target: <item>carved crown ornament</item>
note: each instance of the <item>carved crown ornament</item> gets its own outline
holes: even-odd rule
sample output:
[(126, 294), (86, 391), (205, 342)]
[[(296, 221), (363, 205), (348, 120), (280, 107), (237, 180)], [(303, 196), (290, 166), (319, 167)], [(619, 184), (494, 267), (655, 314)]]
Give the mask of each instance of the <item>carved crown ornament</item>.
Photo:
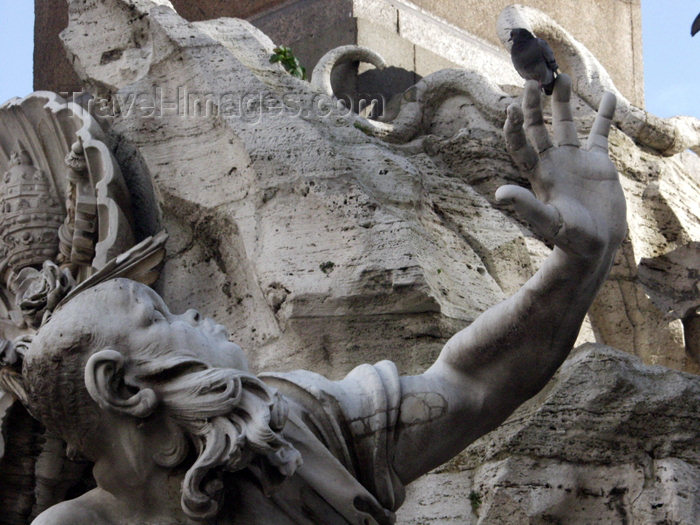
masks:
[(22, 99), (14, 98), (0, 107), (0, 389), (23, 401), (24, 394), (18, 379), (24, 349), (34, 333), (60, 304), (81, 291), (109, 278), (125, 276), (151, 285), (158, 277), (157, 267), (164, 255), (163, 246), (167, 236), (163, 233), (138, 242), (135, 236), (130, 194), (118, 164), (107, 144), (107, 139), (98, 122), (79, 104), (66, 101), (52, 92), (36, 92)]

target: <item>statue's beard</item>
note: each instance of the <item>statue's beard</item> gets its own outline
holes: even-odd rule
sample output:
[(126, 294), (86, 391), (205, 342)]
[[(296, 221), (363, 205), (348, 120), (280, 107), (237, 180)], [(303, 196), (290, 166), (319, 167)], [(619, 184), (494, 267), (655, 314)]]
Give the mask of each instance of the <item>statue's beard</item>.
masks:
[(246, 467), (254, 461), (262, 461), (268, 470), (270, 466), (283, 477), (291, 476), (301, 464), (301, 454), (280, 434), (287, 418), (287, 407), (284, 399), (254, 376), (234, 369), (206, 368), (201, 363), (190, 360), (172, 358), (139, 377), (148, 382), (159, 382), (157, 389), (165, 410), (175, 425), (181, 429), (173, 446), (155, 456), (156, 461), (163, 466), (176, 467), (187, 457), (188, 441), (196, 448), (197, 458), (186, 473), (183, 481), (181, 502), (184, 512), (193, 519), (202, 520), (216, 516), (224, 493), (221, 475), (223, 471), (235, 472)]

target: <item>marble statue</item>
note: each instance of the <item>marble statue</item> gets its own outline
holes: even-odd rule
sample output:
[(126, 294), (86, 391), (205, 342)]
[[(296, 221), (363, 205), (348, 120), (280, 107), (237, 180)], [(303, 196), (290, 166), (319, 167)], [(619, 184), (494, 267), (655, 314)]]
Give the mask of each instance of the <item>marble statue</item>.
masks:
[(147, 286), (127, 279), (110, 279), (76, 290), (46, 318), (23, 355), (23, 392), (31, 413), (67, 442), (70, 452), (94, 462), (95, 489), (47, 509), (35, 519), (35, 525), (64, 524), (321, 523), (392, 524), (408, 483), (452, 457), (478, 437), (498, 426), (515, 408), (543, 388), (570, 351), (587, 310), (608, 273), (626, 231), (625, 202), (616, 171), (608, 155), (608, 136), (616, 102), (613, 94), (604, 94), (587, 143), (580, 146), (570, 108), (571, 79), (562, 73), (553, 93), (553, 139), (544, 126), (538, 83), (531, 81), (526, 84), (522, 105), (509, 105), (505, 127), (506, 143), (513, 160), (528, 177), (535, 193), (511, 184), (498, 189), (496, 199), (510, 206), (555, 248), (539, 270), (514, 296), (491, 308), (447, 342), (435, 363), (421, 375), (401, 376), (391, 361), (357, 367), (342, 380), (332, 381), (308, 371), (251, 375), (242, 349), (228, 340), (225, 329), (192, 310), (174, 316), (159, 296)]

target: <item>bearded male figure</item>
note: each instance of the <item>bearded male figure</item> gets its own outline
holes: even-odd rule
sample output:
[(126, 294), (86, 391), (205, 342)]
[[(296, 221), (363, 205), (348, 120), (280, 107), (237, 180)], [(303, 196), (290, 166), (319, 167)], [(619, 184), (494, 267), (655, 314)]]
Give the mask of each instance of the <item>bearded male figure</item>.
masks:
[(587, 310), (609, 270), (625, 231), (625, 204), (618, 176), (607, 154), (607, 138), (615, 104), (614, 96), (605, 94), (586, 146), (580, 148), (569, 105), (571, 80), (562, 74), (554, 87), (553, 105), (554, 146), (544, 126), (537, 82), (527, 83), (522, 108), (509, 106), (505, 130), (509, 152), (531, 180), (536, 196), (521, 187), (500, 187), (496, 198), (513, 206), (536, 232), (556, 246), (541, 268), (512, 298), (490, 309), (447, 342), (436, 362), (420, 376), (400, 376), (391, 362), (359, 366), (340, 381), (331, 381), (311, 372), (250, 375), (241, 348), (227, 341), (224, 329), (190, 311), (173, 316), (158, 295), (147, 287), (125, 280), (112, 280), (80, 293), (57, 311), (39, 331), (23, 363), (31, 413), (93, 463), (97, 489), (48, 509), (35, 520), (35, 524), (183, 524), (392, 523), (408, 483), (457, 454), (471, 442), (500, 424), (515, 408), (543, 388), (570, 351)]

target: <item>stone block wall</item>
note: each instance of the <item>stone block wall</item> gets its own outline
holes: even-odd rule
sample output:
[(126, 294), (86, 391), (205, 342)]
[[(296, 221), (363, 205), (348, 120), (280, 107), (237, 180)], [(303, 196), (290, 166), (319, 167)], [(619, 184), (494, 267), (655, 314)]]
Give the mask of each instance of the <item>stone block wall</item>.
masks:
[[(423, 76), (445, 67), (470, 67), (470, 62), (494, 54), (504, 54), (495, 33), (495, 22), (499, 12), (513, 0), (416, 0), (412, 3), (400, 0), (255, 0), (228, 2), (218, 0), (172, 0), (180, 16), (192, 21), (223, 17), (247, 18), (278, 44), (290, 45), (309, 71), (326, 51), (341, 45), (355, 43), (371, 47), (386, 57), (389, 65)], [(592, 51), (610, 73), (616, 85), (631, 102), (641, 107), (644, 99), (641, 33), (641, 5), (639, 0), (522, 0), (521, 4), (537, 8), (551, 16)], [(80, 84), (65, 56), (58, 34), (67, 24), (65, 0), (36, 0), (34, 88), (58, 91), (79, 91)], [(376, 80), (371, 75), (348, 87), (371, 91), (377, 89)], [(395, 87), (387, 93), (407, 87), (415, 77), (397, 72)], [(352, 75), (345, 74), (343, 80), (352, 83)]]

